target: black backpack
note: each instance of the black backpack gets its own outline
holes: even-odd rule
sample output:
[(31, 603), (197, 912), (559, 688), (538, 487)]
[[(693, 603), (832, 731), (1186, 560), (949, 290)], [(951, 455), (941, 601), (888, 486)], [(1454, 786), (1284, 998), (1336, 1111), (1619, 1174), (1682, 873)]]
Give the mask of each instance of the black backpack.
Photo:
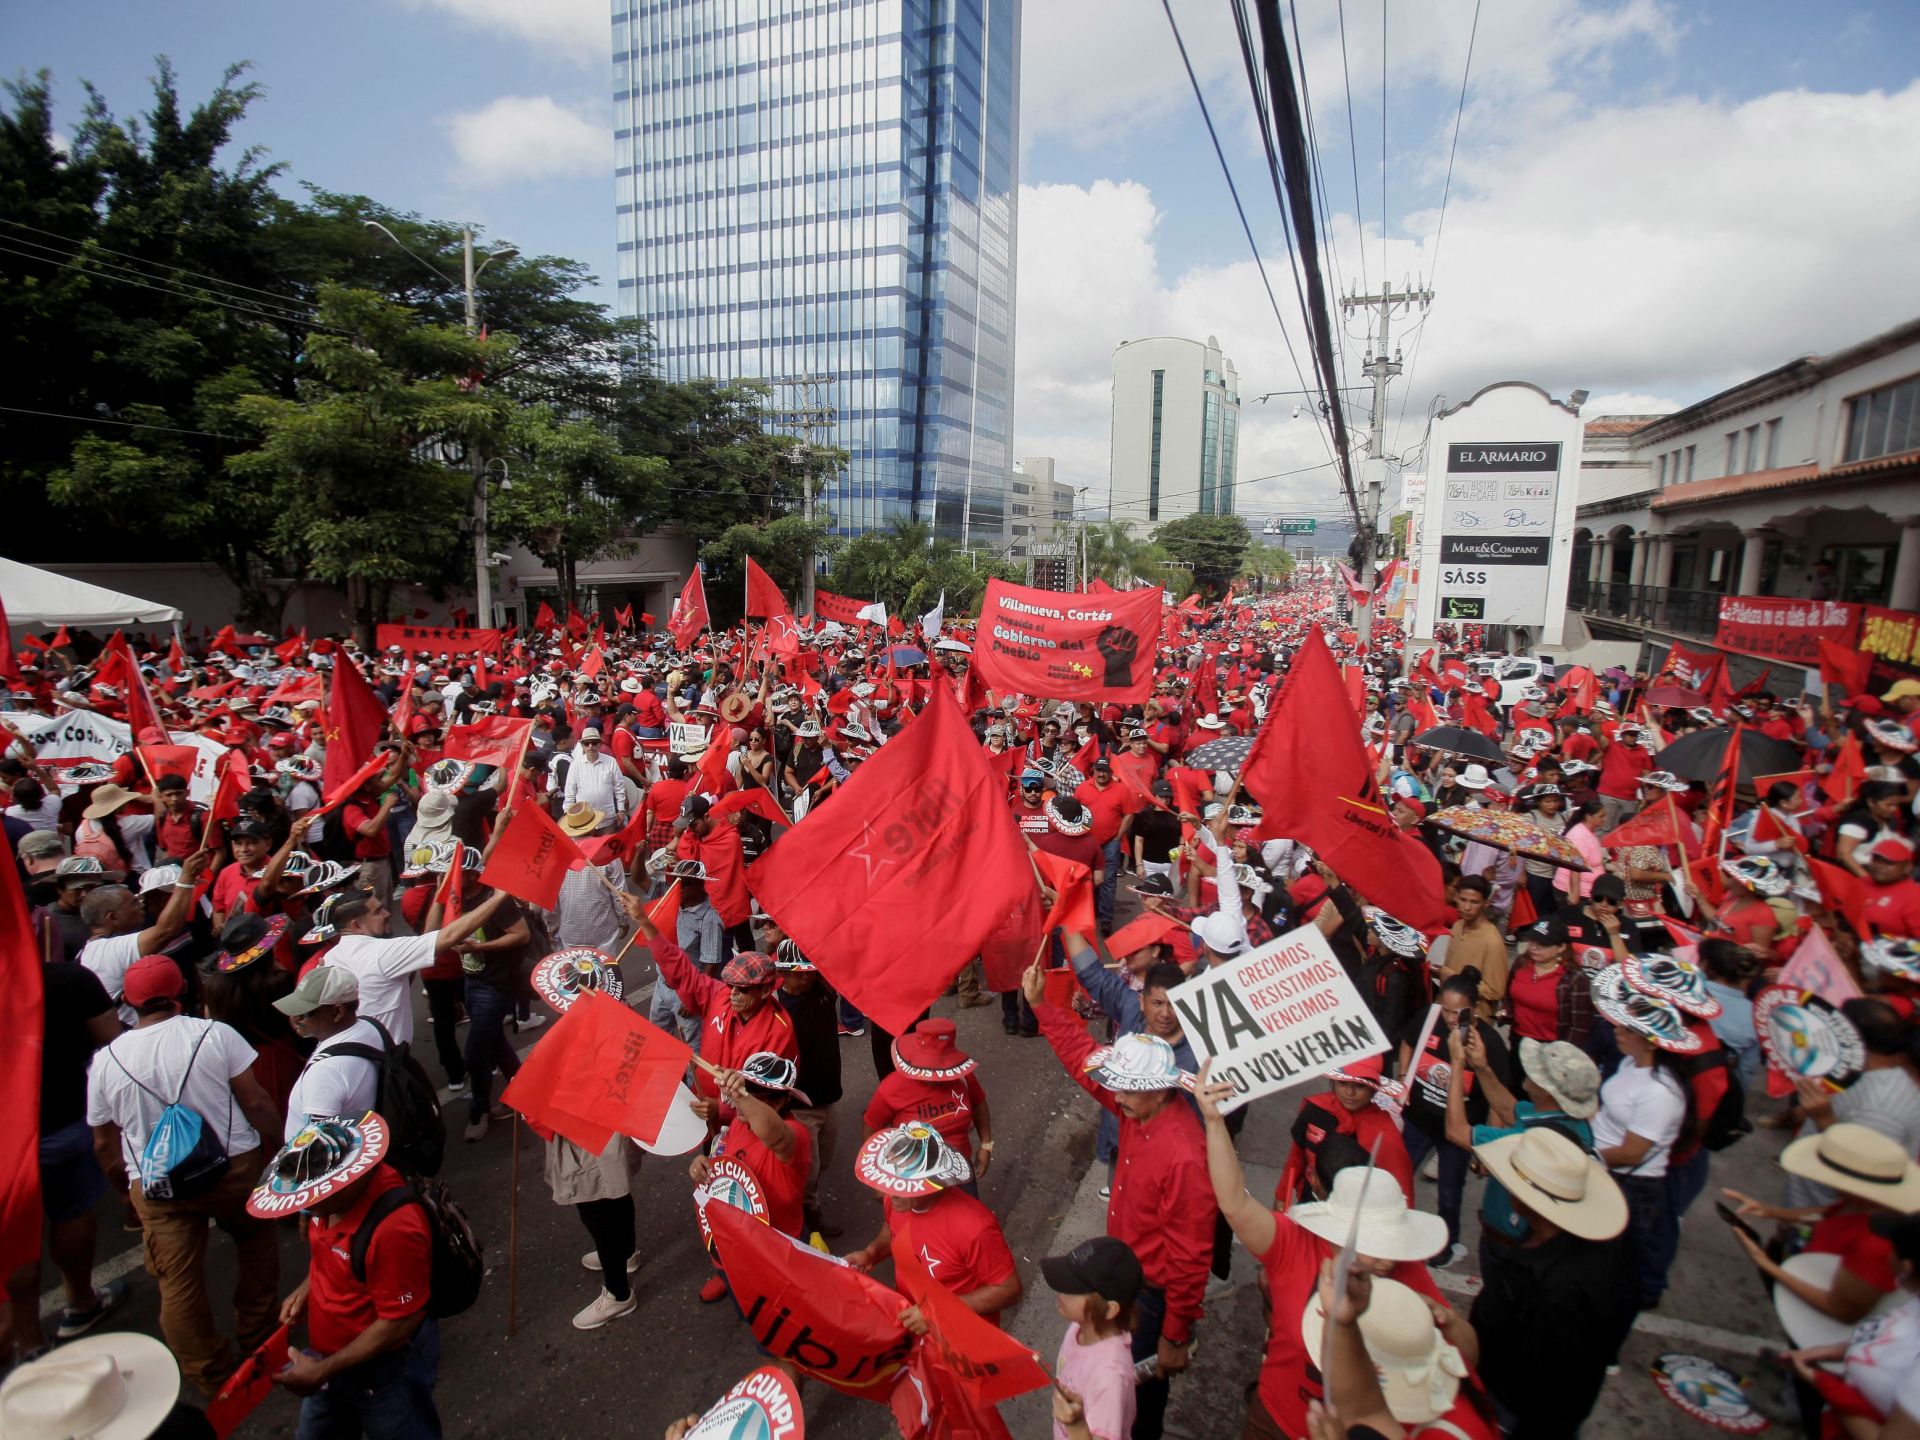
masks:
[(1745, 1092), (1731, 1051), (1723, 1048), (1700, 1056), (1682, 1058), (1681, 1064), (1690, 1084), (1698, 1077), (1716, 1068), (1724, 1068), (1728, 1084), (1723, 1096), (1703, 1125), (1701, 1143), (1709, 1152), (1724, 1150), (1752, 1131), (1753, 1124), (1745, 1115)]
[(386, 1160), (409, 1178), (435, 1176), (442, 1166), (447, 1131), (436, 1087), (407, 1044), (396, 1044), (380, 1022), (364, 1016), (374, 1026), (384, 1045), (382, 1051), (365, 1044), (349, 1043), (329, 1047), (324, 1054), (359, 1058), (374, 1063), (379, 1071), (376, 1108), (393, 1133)]
[(426, 1182), (417, 1187), (401, 1186), (382, 1193), (370, 1206), (351, 1243), (349, 1257), (352, 1274), (359, 1283), (365, 1285), (367, 1256), (375, 1230), (385, 1218), (407, 1204), (419, 1205), (426, 1214), (432, 1238), (430, 1295), (426, 1309), (430, 1317), (445, 1318), (465, 1312), (476, 1302), (486, 1270), (482, 1248), (465, 1215), (443, 1182)]
[(356, 864), (355, 839), (348, 831), (343, 807), (337, 807), (323, 818), (321, 836), (313, 851), (322, 859), (348, 865)]

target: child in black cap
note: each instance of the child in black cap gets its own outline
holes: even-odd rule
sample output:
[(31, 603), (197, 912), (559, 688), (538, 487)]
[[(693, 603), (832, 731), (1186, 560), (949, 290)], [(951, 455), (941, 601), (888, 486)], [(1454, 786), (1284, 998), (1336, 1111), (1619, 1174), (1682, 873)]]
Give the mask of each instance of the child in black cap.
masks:
[(1124, 1440), (1131, 1434), (1136, 1412), (1134, 1361), (1132, 1352), (1133, 1306), (1144, 1282), (1138, 1258), (1125, 1242), (1105, 1235), (1088, 1238), (1066, 1254), (1046, 1257), (1040, 1262), (1044, 1279), (1057, 1294), (1057, 1311), (1070, 1322), (1056, 1358), (1053, 1440)]

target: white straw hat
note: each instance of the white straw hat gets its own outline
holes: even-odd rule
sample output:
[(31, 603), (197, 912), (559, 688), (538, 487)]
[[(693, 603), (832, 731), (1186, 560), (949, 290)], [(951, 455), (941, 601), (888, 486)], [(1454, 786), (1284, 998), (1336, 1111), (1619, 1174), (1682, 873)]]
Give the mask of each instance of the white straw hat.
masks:
[(177, 1363), (165, 1345), (151, 1337), (130, 1331), (81, 1336), (40, 1359), (20, 1365), (0, 1386), (0, 1433), (12, 1440), (146, 1440), (174, 1408), (181, 1384)]
[(1474, 1157), (1523, 1205), (1565, 1232), (1591, 1240), (1609, 1240), (1624, 1231), (1629, 1215), (1624, 1194), (1599, 1158), (1587, 1153), (1563, 1133), (1542, 1125), (1473, 1147)]
[(1357, 1252), (1374, 1259), (1398, 1261), (1423, 1261), (1441, 1251), (1447, 1244), (1446, 1222), (1437, 1215), (1410, 1210), (1397, 1180), (1382, 1170), (1369, 1170), (1356, 1164), (1338, 1172), (1327, 1201), (1296, 1204), (1287, 1214), (1305, 1230), (1338, 1246), (1345, 1243), (1357, 1211), (1359, 1218)]
[[(1408, 1286), (1388, 1278), (1373, 1279), (1368, 1307), (1357, 1324), (1368, 1355), (1378, 1372), (1383, 1397), (1393, 1418), (1411, 1426), (1433, 1420), (1451, 1409), (1469, 1369), (1457, 1348), (1444, 1340), (1424, 1299)], [(1301, 1338), (1308, 1356), (1322, 1355), (1325, 1317), (1317, 1291), (1310, 1297), (1301, 1317)]]

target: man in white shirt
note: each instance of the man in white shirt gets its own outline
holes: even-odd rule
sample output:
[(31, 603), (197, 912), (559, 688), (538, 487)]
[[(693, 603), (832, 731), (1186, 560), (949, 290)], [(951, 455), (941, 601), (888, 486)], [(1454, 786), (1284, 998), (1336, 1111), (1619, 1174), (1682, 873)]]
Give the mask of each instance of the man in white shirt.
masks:
[(605, 817), (595, 834), (624, 828), (630, 808), (626, 783), (616, 761), (603, 753), (601, 731), (590, 726), (582, 732), (567, 771), (563, 793), (563, 809), (584, 803)]
[[(267, 1339), (277, 1322), (277, 1241), (271, 1224), (248, 1216), (245, 1204), (263, 1166), (261, 1134), (273, 1134), (281, 1122), (271, 1099), (251, 1071), (257, 1052), (226, 1024), (183, 1015), (180, 998), (186, 982), (172, 958), (148, 954), (126, 968), (121, 992), (136, 1014), (136, 1027), (96, 1053), (89, 1076), (87, 1110), (97, 1156), (111, 1179), (126, 1173), (131, 1200), (143, 1226), (147, 1265), (160, 1287), (162, 1332), (188, 1380), (210, 1397), (236, 1368), (238, 1355), (249, 1354)], [(175, 1102), (195, 1112), (228, 1158), (226, 1170), (209, 1188), (186, 1198), (149, 1198), (145, 1189), (161, 1177), (141, 1174), (146, 1149), (163, 1110)], [(237, 1336), (229, 1341), (215, 1326), (206, 1289), (204, 1268), (210, 1220), (233, 1237), (239, 1255), (234, 1297)]]
[(111, 998), (118, 1002), (121, 1021), (131, 1029), (140, 1019), (132, 1005), (122, 999), (124, 976), (139, 959), (159, 953), (185, 928), (191, 918), (194, 893), (210, 857), (203, 851), (188, 857), (166, 903), (150, 926), (146, 924), (145, 912), (137, 895), (123, 884), (97, 887), (81, 904), (81, 916), (92, 936), (79, 953), (79, 962), (98, 977)]
[(338, 966), (323, 963), (307, 973), (291, 993), (271, 1003), (288, 1017), (295, 1033), (319, 1042), (290, 1091), (282, 1141), (291, 1142), (312, 1116), (357, 1118), (378, 1107), (380, 1070), (377, 1062), (357, 1054), (338, 1052), (342, 1046), (363, 1047), (380, 1054), (386, 1045), (374, 1023), (358, 1016), (359, 984), (354, 974)]
[(452, 949), (480, 929), (500, 906), (504, 892), (497, 891), (442, 929), (417, 936), (387, 937), (392, 912), (384, 900), (368, 891), (348, 895), (334, 906), (332, 914), (341, 938), (325, 958), (328, 965), (343, 968), (356, 976), (359, 1012), (381, 1024), (396, 1044), (410, 1045), (415, 1029), (409, 982), (411, 975), (432, 965), (437, 950)]

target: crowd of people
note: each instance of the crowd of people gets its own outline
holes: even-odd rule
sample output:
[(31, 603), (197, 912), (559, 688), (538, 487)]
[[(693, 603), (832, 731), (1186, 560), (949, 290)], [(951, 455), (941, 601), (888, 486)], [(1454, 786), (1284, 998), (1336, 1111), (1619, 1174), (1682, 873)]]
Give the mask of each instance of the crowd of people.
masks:
[[(822, 625), (777, 655), (753, 634), (526, 633), (490, 658), (232, 635), (202, 650), (61, 636), (26, 653), (0, 715), (6, 834), (27, 901), (45, 998), (38, 1154), (47, 1243), (65, 1303), (43, 1323), (39, 1260), (8, 1276), (10, 1374), (0, 1389), (0, 1434), (66, 1435), (116, 1403), (163, 1436), (213, 1433), (153, 1368), (213, 1398), (284, 1325), (305, 1336), (270, 1377), (301, 1400), (299, 1437), (438, 1435), (439, 1328), (473, 1300), (460, 1208), (434, 1179), (446, 1143), (482, 1144), (512, 1113), (499, 1098), (535, 1033), (591, 989), (628, 1001), (693, 1046), (689, 1181), (717, 1196), (744, 1170), (771, 1226), (884, 1276), (903, 1225), (938, 1283), (997, 1325), (1030, 1285), (978, 1183), (995, 1162), (994, 1109), (957, 1018), (997, 1001), (1006, 1035), (1039, 1039), (1097, 1106), (1105, 1233), (1063, 1236), (1038, 1269), (1066, 1327), (1051, 1369), (1055, 1437), (1155, 1440), (1240, 1248), (1255, 1259), (1267, 1337), (1247, 1394), (1246, 1437), (1575, 1435), (1642, 1312), (1659, 1306), (1714, 1156), (1757, 1126), (1791, 1130), (1778, 1194), (1719, 1196), (1762, 1280), (1851, 1333), (1783, 1357), (1808, 1434), (1920, 1435), (1920, 1219), (1920, 882), (1920, 680), (1901, 677), (1876, 694), (1675, 696), (1647, 676), (1582, 668), (1516, 687), (1475, 628), (1418, 646), (1382, 617), (1367, 640), (1334, 620), (1336, 586), (1306, 579), (1278, 597), (1168, 610), (1148, 700), (1096, 702), (993, 692), (972, 669), (966, 626), (898, 639)], [(805, 828), (928, 704), (960, 702), (1026, 847), (1087, 870), (1094, 923), (1058, 931), (1017, 985), (993, 995), (978, 958), (953, 977), (953, 1004), (892, 1035), (834, 987), (754, 895), (748, 867)], [(1246, 1120), (1168, 998), (1183, 982), (1303, 925), (1318, 929), (1390, 1044), (1284, 1097), (1291, 1147), (1272, 1197), (1250, 1190), (1235, 1140)], [(1304, 835), (1277, 834), (1217, 741), (1258, 734), (1318, 626), (1352, 678), (1352, 724), (1392, 822), (1431, 853), (1444, 885), (1444, 916), (1407, 924), (1392, 889), (1336, 873)], [(589, 1237), (584, 1332), (634, 1316), (643, 1146), (618, 1134), (597, 1154), (557, 1135), (545, 1142), (545, 1181)], [(514, 812), (535, 807), (594, 856), (543, 906), (481, 880)], [(93, 1281), (102, 1214), (140, 1232), (166, 1347), (105, 1328), (128, 1283)], [(133, 748), (94, 764), (43, 754), (30, 721), (71, 710), (129, 723)], [(341, 666), (359, 671), (391, 718), (370, 754), (345, 755), (329, 710)], [(234, 794), (212, 802), (159, 756), (187, 735), (217, 745)], [(511, 762), (489, 765), (449, 738), (502, 719), (531, 722)], [(206, 1283), (211, 1228), (236, 1250), (232, 1334), (216, 1322)], [(826, 1213), (820, 1180), (848, 1171), (883, 1198), (871, 1220)], [(1851, 1054), (1825, 1070), (1779, 1047), (1785, 1014)], [(276, 1227), (298, 1215), (307, 1273), (284, 1295)], [(847, 1065), (872, 1064), (876, 1085), (858, 1116), (842, 1113)], [(1470, 1306), (1435, 1278), (1457, 1268), (1481, 1280)], [(729, 1298), (717, 1260), (687, 1296)], [(1725, 764), (1672, 761), (1722, 735)], [(917, 1337), (930, 1320), (902, 1291), (900, 1324)]]

